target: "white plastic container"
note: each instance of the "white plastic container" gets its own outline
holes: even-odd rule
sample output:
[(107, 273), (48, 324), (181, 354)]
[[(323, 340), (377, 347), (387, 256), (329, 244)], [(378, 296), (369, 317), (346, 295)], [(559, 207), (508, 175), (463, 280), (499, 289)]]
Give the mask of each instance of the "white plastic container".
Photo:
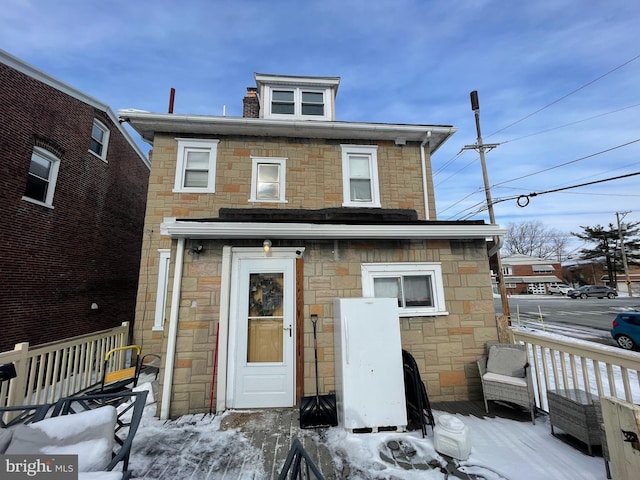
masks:
[(469, 435), (469, 428), (458, 418), (452, 415), (445, 414), (440, 416), (434, 429), (434, 444), (435, 450), (442, 454), (461, 460), (466, 460), (469, 456), (471, 449), (471, 445)]

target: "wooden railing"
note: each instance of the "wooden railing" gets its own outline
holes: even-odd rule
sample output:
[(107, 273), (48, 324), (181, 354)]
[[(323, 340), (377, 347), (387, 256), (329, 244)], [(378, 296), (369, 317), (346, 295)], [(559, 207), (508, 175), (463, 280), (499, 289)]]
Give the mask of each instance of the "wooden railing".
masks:
[(14, 363), (17, 375), (13, 380), (0, 382), (0, 406), (16, 406), (33, 404), (52, 403), (62, 397), (73, 395), (95, 384), (101, 379), (105, 355), (110, 349), (128, 345), (129, 323), (125, 321), (121, 326), (98, 332), (40, 346), (30, 349), (28, 343), (16, 344), (14, 350), (0, 353), (0, 364)]
[(537, 406), (543, 410), (548, 411), (546, 391), (554, 389), (579, 389), (601, 397), (609, 396), (619, 398), (631, 403), (640, 403), (640, 353), (627, 351), (617, 347), (605, 345), (555, 334), (514, 328), (511, 332), (514, 342), (527, 344), (536, 394)]

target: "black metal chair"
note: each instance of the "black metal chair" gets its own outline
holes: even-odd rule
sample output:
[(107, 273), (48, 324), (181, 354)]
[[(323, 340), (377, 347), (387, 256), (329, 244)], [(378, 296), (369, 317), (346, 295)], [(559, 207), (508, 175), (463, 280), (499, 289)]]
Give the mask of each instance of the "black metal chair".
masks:
[(407, 409), (408, 430), (414, 430), (421, 429), (423, 438), (427, 433), (427, 425), (431, 425), (432, 431), (435, 426), (435, 422), (424, 383), (421, 378), (417, 364), (414, 357), (407, 350), (402, 350), (404, 373), (406, 405)]
[[(106, 405), (119, 406), (114, 433), (114, 447), (110, 463), (105, 467), (104, 471), (113, 471), (122, 461), (122, 480), (127, 480), (131, 478), (132, 472), (128, 470), (129, 460), (132, 444), (143, 414), (148, 392), (144, 391), (135, 392), (131, 391), (123, 392), (97, 394), (62, 398), (53, 404), (4, 407), (0, 408), (0, 427), (7, 428), (19, 424), (35, 423), (49, 417), (54, 417), (62, 415), (70, 415), (101, 407)], [(5, 422), (3, 419), (7, 413), (12, 419)], [(18, 412), (18, 416), (13, 416), (10, 412)]]
[(278, 480), (308, 480), (314, 478), (318, 480), (325, 480), (322, 474), (313, 462), (298, 439), (294, 439), (286, 459), (282, 470), (279, 475)]

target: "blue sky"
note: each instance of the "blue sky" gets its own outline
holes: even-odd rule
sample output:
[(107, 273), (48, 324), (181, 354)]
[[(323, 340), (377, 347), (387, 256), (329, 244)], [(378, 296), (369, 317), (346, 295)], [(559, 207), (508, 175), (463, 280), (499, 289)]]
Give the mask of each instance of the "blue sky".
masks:
[(166, 113), (170, 88), (176, 88), (175, 113), (240, 115), (246, 87), (254, 85), (253, 72), (342, 77), (336, 104), (337, 120), (352, 121), (454, 125), (459, 131), (432, 157), (439, 220), (488, 219), (487, 212), (481, 210), (485, 198), (479, 157), (475, 151), (461, 149), (476, 142), (477, 133), (468, 93), (478, 90), (483, 142), (501, 144), (485, 155), (497, 223), (537, 220), (563, 233), (581, 232), (580, 225), (616, 224), (615, 212), (630, 212), (625, 221), (640, 221), (640, 175), (533, 197), (526, 208), (518, 207), (515, 200), (500, 200), (640, 172), (640, 3), (626, 0), (534, 0), (527, 2), (504, 0), (308, 0), (182, 0), (111, 0), (105, 3), (82, 0), (3, 0), (0, 12), (0, 48), (111, 106), (113, 110), (132, 108)]

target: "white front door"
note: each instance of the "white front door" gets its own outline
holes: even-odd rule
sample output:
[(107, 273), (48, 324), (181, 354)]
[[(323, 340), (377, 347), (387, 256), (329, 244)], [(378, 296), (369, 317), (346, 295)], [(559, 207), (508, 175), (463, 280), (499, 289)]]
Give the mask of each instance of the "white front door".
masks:
[(233, 262), (233, 279), (231, 284), (229, 384), (227, 406), (234, 408), (289, 407), (295, 405), (294, 361), (295, 319), (295, 258), (242, 258), (234, 257)]

